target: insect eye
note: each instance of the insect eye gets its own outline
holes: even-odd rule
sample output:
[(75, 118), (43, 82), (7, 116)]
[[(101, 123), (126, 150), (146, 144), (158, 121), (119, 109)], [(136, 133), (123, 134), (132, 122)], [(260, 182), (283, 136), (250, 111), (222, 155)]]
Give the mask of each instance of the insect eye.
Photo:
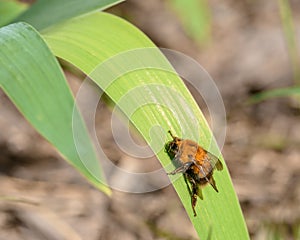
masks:
[(166, 143), (165, 147), (165, 151), (167, 152), (170, 157), (175, 157), (173, 156), (177, 153), (178, 149), (178, 145), (173, 141), (169, 141), (171, 142)]
[(174, 151), (177, 151), (178, 149), (178, 145), (174, 142), (172, 142), (170, 147), (172, 147), (170, 148)]
[(177, 153), (178, 149), (178, 144), (174, 142), (171, 142), (169, 146), (169, 151), (173, 154), (175, 155)]

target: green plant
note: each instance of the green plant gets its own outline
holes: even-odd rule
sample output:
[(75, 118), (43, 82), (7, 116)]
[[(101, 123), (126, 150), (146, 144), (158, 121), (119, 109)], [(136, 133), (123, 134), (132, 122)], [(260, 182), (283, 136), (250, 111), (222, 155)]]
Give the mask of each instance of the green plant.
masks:
[(200, 44), (204, 44), (209, 42), (211, 35), (211, 19), (210, 15), (211, 15), (209, 6), (207, 0), (191, 0), (187, 1), (181, 0), (169, 0), (168, 2), (174, 10), (179, 16), (187, 33), (193, 38)]
[(294, 86), (284, 88), (274, 89), (262, 92), (263, 93), (256, 94), (250, 99), (249, 103), (255, 103), (272, 98), (277, 97), (297, 96), (300, 95), (300, 89), (299, 85), (300, 81), (300, 61), (298, 48), (296, 39), (295, 30), (293, 22), (292, 11), (288, 0), (278, 0), (279, 11), (281, 19), (283, 29), (283, 33), (285, 38), (292, 69), (294, 81)]
[[(212, 145), (216, 155), (220, 154), (207, 123), (192, 96), (166, 59), (150, 40), (142, 33), (129, 23), (115, 16), (103, 12), (86, 13), (99, 8), (104, 9), (121, 1), (69, 1), (40, 1), (21, 16), (16, 18), (15, 22), (22, 20), (28, 23), (17, 23), (6, 26), (0, 29), (0, 86), (37, 131), (56, 147), (58, 151), (92, 183), (105, 193), (110, 194), (110, 189), (106, 186), (103, 171), (99, 164), (92, 144), (78, 110), (74, 105), (74, 100), (64, 78), (62, 71), (54, 55), (68, 61), (90, 77), (116, 104), (153, 149), (162, 165), (166, 166), (170, 164), (170, 160), (162, 148), (166, 140), (163, 136), (170, 129), (179, 136), (181, 125), (185, 127), (187, 136), (197, 140), (200, 133), (200, 144), (207, 148)], [(172, 182), (200, 238), (205, 239), (210, 236), (214, 239), (248, 239), (248, 234), (238, 201), (226, 165), (223, 163), (225, 170), (215, 176), (220, 194), (215, 194), (211, 188), (204, 188), (205, 200), (196, 206), (199, 216), (195, 218), (191, 210), (189, 193), (182, 177)], [(103, 76), (99, 72), (98, 66), (108, 75), (116, 76), (112, 82), (105, 82)], [(74, 137), (74, 130), (72, 124), (73, 116), (77, 116), (76, 132), (81, 136), (78, 143)], [(130, 67), (133, 63), (136, 71), (130, 71), (123, 75), (119, 76), (124, 67)], [(158, 125), (162, 127), (149, 137), (149, 132), (152, 127)], [(76, 4), (76, 9), (70, 8), (57, 8), (71, 3)], [(177, 118), (166, 106), (171, 103), (176, 111)], [(197, 132), (191, 123), (191, 112), (195, 117)], [(61, 18), (61, 10), (69, 19)], [(178, 96), (184, 100), (187, 105), (183, 105)], [(127, 66), (129, 52), (131, 63)], [(123, 98), (130, 92), (131, 96), (127, 98)], [(82, 157), (89, 160), (82, 163)], [(40, 32), (36, 31), (33, 27), (37, 28)]]
[(293, 23), (292, 11), (289, 2), (289, 0), (278, 0), (278, 2), (283, 31), (286, 42), (291, 63), (293, 72), (295, 85), (299, 86), (300, 82), (300, 61), (299, 54), (296, 37), (294, 24)]

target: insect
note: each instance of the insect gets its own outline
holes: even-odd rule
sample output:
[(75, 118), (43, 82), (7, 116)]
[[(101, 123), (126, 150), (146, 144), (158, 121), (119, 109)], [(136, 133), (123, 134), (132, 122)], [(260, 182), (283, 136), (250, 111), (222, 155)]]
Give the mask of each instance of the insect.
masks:
[[(179, 173), (183, 173), (185, 181), (187, 185), (191, 198), (191, 203), (194, 215), (197, 216), (195, 209), (196, 204), (198, 195), (203, 201), (203, 197), (201, 188), (208, 184), (212, 186), (217, 193), (218, 191), (215, 181), (213, 177), (213, 173), (214, 169), (221, 171), (223, 168), (221, 161), (215, 156), (204, 149), (195, 142), (191, 140), (187, 139), (182, 139), (174, 136), (169, 129), (168, 132), (174, 140), (165, 143), (165, 149), (174, 164), (177, 168), (173, 171), (168, 173), (170, 175), (174, 175)], [(191, 185), (191, 189), (188, 183), (188, 181)]]

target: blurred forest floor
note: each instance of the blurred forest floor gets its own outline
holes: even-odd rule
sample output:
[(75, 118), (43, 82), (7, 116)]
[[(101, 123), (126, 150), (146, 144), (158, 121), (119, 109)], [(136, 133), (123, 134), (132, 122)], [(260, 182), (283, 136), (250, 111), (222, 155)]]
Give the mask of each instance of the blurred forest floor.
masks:
[[(215, 0), (209, 1), (212, 10), (213, 30), (212, 42), (206, 46), (200, 47), (186, 35), (176, 15), (169, 10), (164, 1), (154, 0), (143, 1), (131, 0), (119, 5), (110, 11), (127, 18), (150, 37), (158, 46), (180, 51), (196, 59), (209, 73), (215, 81), (221, 93), (226, 108), (227, 120), (227, 133), (225, 145), (222, 151), (232, 177), (252, 239), (267, 239), (268, 232), (279, 230), (285, 239), (293, 239), (293, 232), (300, 231), (300, 105), (298, 99), (278, 98), (251, 105), (244, 104), (253, 93), (275, 88), (293, 85), (293, 77), (276, 1), (257, 1)], [(93, 240), (108, 239), (196, 239), (197, 236), (175, 192), (171, 186), (154, 192), (143, 194), (133, 194), (114, 191), (111, 200), (92, 187), (70, 166), (62, 159), (48, 143), (41, 138), (21, 116), (5, 95), (0, 92), (0, 196), (6, 196), (0, 203), (0, 240), (13, 239), (88, 239)], [(111, 111), (103, 105), (96, 117), (97, 134), (107, 155), (118, 165), (140, 172), (161, 168), (158, 162), (153, 158), (145, 160), (135, 159), (123, 153), (115, 144), (110, 129)], [(298, 41), (300, 43), (300, 4), (291, 0)], [(74, 91), (80, 86), (80, 79), (66, 71), (67, 77)], [(206, 114), (207, 110), (200, 97), (195, 94), (201, 108)]]

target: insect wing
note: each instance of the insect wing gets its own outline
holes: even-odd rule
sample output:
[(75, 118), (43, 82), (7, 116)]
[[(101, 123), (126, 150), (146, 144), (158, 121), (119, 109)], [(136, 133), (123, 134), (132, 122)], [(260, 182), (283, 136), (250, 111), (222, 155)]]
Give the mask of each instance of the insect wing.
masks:
[(210, 165), (214, 168), (212, 169), (216, 168), (219, 171), (223, 170), (223, 166), (221, 162), (216, 156), (209, 152), (207, 152), (206, 159), (207, 160), (212, 164)]

